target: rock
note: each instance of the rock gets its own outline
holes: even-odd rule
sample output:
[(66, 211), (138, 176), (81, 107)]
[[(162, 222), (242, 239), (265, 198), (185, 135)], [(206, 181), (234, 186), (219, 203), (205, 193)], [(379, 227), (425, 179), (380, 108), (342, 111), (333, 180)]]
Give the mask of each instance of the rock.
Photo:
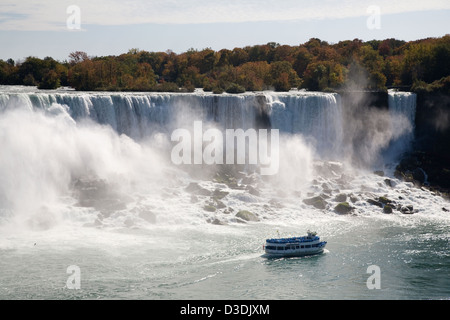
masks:
[(109, 184), (106, 180), (98, 179), (94, 177), (83, 177), (76, 180), (73, 185), (74, 189), (74, 196), (78, 198), (77, 206), (82, 207), (92, 207), (101, 212), (108, 215), (116, 211), (124, 210), (127, 208), (127, 204), (133, 201), (132, 198), (124, 194), (120, 193), (115, 185)]
[(323, 193), (330, 194), (332, 193), (332, 191), (330, 187), (325, 183), (322, 184), (322, 189)]
[(260, 192), (255, 188), (251, 186), (247, 186), (247, 188), (246, 188), (249, 193), (256, 196), (260, 196)]
[(207, 204), (209, 205), (206, 205), (202, 208), (206, 211), (210, 212), (214, 212), (218, 209), (215, 206), (211, 205)]
[(406, 214), (414, 214), (414, 210), (413, 206), (409, 205), (410, 206), (401, 207), (400, 209), (401, 213)]
[(386, 214), (391, 214), (393, 212), (393, 208), (389, 205), (385, 205), (383, 209), (383, 212)]
[(214, 220), (210, 222), (211, 224), (216, 225), (227, 225), (227, 223), (220, 220), (216, 218)]
[(302, 200), (305, 204), (313, 206), (318, 209), (326, 209), (327, 205), (327, 203), (322, 197), (318, 196), (316, 197), (311, 198)]
[(397, 167), (394, 173), (394, 177), (400, 180), (403, 180), (404, 179), (404, 175), (402, 171)]
[(347, 198), (347, 195), (345, 194), (341, 194), (343, 193), (339, 194), (335, 197), (334, 201), (335, 200), (337, 202), (346, 202)]
[(385, 175), (383, 171), (379, 170), (375, 171), (374, 170), (374, 174), (382, 177)]
[(214, 178), (214, 179), (216, 182), (226, 184), (229, 188), (236, 189), (242, 189), (238, 184), (237, 180), (235, 176), (233, 176), (231, 172), (217, 172)]
[(386, 185), (390, 187), (394, 187), (394, 182), (390, 179), (385, 179), (384, 181)]
[(324, 183), (321, 184), (321, 186), (322, 188), (327, 190), (331, 189), (328, 184), (324, 182)]
[(217, 209), (221, 209), (226, 208), (226, 205), (220, 200), (215, 200), (214, 205)]
[(248, 185), (255, 184), (256, 180), (255, 176), (253, 175), (248, 176), (248, 175), (242, 178), (242, 183)]
[(315, 163), (314, 165), (314, 169), (316, 173), (322, 177), (327, 178), (334, 178), (343, 172), (343, 167), (341, 163), (335, 162), (324, 162), (322, 163)]
[(347, 214), (351, 212), (354, 208), (350, 206), (351, 205), (347, 202), (341, 202), (334, 208), (337, 213), (342, 214)]
[(378, 201), (385, 205), (388, 204), (392, 203), (393, 201), (389, 199), (386, 197), (380, 197), (379, 196)]
[(444, 207), (441, 209), (445, 212), (449, 212), (449, 210)]
[(328, 165), (331, 170), (335, 173), (341, 173), (343, 171), (343, 167), (342, 163), (336, 162), (328, 162)]
[(224, 198), (225, 197), (229, 194), (229, 192), (223, 191), (219, 189), (215, 189), (213, 193), (213, 196), (214, 198), (219, 200)]
[(426, 175), (423, 169), (421, 168), (417, 168), (412, 171), (412, 173), (413, 179), (419, 182), (422, 184), (424, 183), (426, 179)]
[(256, 222), (260, 220), (259, 219), (256, 215), (249, 211), (245, 210), (240, 210), (236, 215), (236, 217), (241, 219), (245, 221), (252, 221)]
[(355, 203), (359, 200), (358, 197), (357, 197), (354, 195), (350, 195), (350, 199), (352, 203)]
[(368, 199), (367, 202), (373, 205), (377, 206), (381, 208), (383, 207), (383, 204), (380, 202), (376, 200), (372, 199)]
[(280, 209), (284, 208), (284, 205), (275, 199), (271, 199), (269, 202), (270, 206), (276, 209)]
[(415, 181), (413, 176), (412, 173), (408, 172), (407, 171), (404, 175), (404, 181), (409, 182), (413, 182)]
[(229, 207), (222, 212), (225, 214), (230, 214), (235, 211), (234, 210), (234, 209), (230, 207)]
[(191, 183), (184, 189), (188, 192), (195, 195), (210, 196), (212, 192), (202, 187), (197, 183)]

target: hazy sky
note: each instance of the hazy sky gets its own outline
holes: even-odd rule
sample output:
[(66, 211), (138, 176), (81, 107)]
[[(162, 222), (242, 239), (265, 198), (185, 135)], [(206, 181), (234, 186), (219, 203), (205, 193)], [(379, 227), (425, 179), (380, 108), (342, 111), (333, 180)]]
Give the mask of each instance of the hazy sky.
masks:
[(309, 38), (316, 37), (331, 43), (357, 38), (365, 40), (395, 38), (408, 41), (430, 37), (440, 37), (450, 32), (450, 0), (407, 1), (403, 0), (346, 0), (342, 1), (330, 0), (230, 0), (226, 1), (206, 0), (48, 0), (41, 3), (33, 0), (0, 0), (0, 59), (22, 59), (30, 55), (40, 57), (51, 56), (59, 60), (67, 59), (69, 53), (78, 50), (85, 51), (90, 55), (114, 55), (127, 52), (131, 47), (149, 51), (165, 51), (170, 49), (178, 53), (190, 48), (201, 49), (209, 47), (215, 50), (276, 42), (281, 44), (296, 45), (306, 42)]

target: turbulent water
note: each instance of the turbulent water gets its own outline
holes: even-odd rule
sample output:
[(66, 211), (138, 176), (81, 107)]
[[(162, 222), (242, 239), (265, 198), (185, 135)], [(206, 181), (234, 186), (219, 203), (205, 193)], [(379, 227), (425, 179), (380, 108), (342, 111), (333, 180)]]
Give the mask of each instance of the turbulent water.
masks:
[[(172, 94), (116, 93), (83, 93), (66, 90), (44, 91), (21, 87), (0, 87), (0, 298), (7, 299), (450, 299), (450, 258), (449, 251), (450, 219), (448, 202), (428, 190), (394, 178), (393, 169), (400, 155), (409, 148), (414, 138), (415, 94), (389, 92), (389, 111), (363, 105), (349, 113), (338, 94), (295, 91), (284, 93), (265, 92), (236, 95), (215, 95), (201, 92)], [(195, 120), (220, 129), (280, 129), (280, 171), (274, 176), (260, 176), (256, 168), (244, 167), (175, 166), (171, 160), (171, 132), (178, 128), (191, 129)], [(261, 246), (268, 237), (302, 235), (309, 229), (314, 230), (328, 243), (325, 254), (305, 258), (265, 259)], [(369, 266), (379, 266), (380, 289), (369, 290)], [(335, 207), (346, 200), (353, 209), (347, 214), (338, 213)], [(318, 196), (322, 205), (315, 207), (302, 201)], [(252, 221), (246, 221), (237, 213), (242, 210), (252, 212)], [(384, 214), (385, 200), (391, 201), (392, 214)]]

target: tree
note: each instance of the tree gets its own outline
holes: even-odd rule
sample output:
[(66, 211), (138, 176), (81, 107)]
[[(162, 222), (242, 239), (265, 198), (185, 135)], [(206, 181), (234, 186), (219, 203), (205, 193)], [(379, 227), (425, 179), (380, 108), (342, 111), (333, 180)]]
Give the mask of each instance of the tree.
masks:
[[(44, 75), (48, 70), (45, 62), (41, 59), (31, 56), (26, 58), (26, 59), (23, 63), (19, 65), (18, 70), (19, 77), (24, 80), (26, 76), (28, 80), (32, 78), (36, 83), (41, 82)], [(26, 85), (29, 83), (22, 83)]]
[[(359, 83), (365, 83), (365, 87), (368, 89), (377, 90), (386, 90), (386, 76), (380, 72), (384, 69), (385, 63), (383, 57), (371, 46), (366, 44), (366, 45), (361, 46), (355, 58), (360, 67), (366, 71), (364, 72), (358, 71), (360, 77), (356, 78)], [(361, 78), (365, 73), (365, 79)]]
[(245, 63), (249, 61), (249, 57), (248, 53), (244, 50), (240, 48), (236, 48), (232, 50), (232, 53), (230, 57), (230, 61), (233, 66), (238, 66)]
[(277, 91), (289, 91), (292, 87), (289, 80), (289, 74), (285, 72), (284, 72), (280, 74), (279, 75), (273, 82), (274, 89)]
[(226, 89), (225, 91), (228, 93), (239, 94), (239, 93), (243, 93), (245, 92), (245, 88), (244, 87), (240, 85), (235, 83), (231, 83)]
[(292, 67), (292, 64), (286, 61), (277, 61), (270, 64), (271, 69), (270, 70), (270, 78), (269, 82), (274, 86), (277, 91), (288, 91), (292, 88), (298, 86), (300, 82), (300, 79), (297, 74)]
[(57, 89), (59, 86), (60, 88), (60, 80), (58, 74), (53, 70), (49, 70), (40, 83), (39, 82), (38, 88), (41, 89)]
[(69, 54), (69, 62), (72, 66), (79, 63), (84, 61), (88, 59), (88, 56), (86, 52), (80, 51), (76, 51)]
[(385, 59), (385, 65), (384, 63), (383, 73), (386, 77), (386, 85), (389, 86), (396, 85), (400, 85), (401, 81), (400, 79), (401, 75), (402, 60), (401, 57), (397, 56), (390, 56)]
[(357, 61), (353, 61), (348, 67), (348, 73), (347, 71), (346, 77), (345, 84), (348, 89), (355, 90), (362, 90), (367, 88), (368, 78), (368, 73), (366, 69)]
[(15, 65), (14, 61), (12, 59), (8, 59), (6, 62), (2, 60), (0, 60), (0, 84), (21, 84), (17, 76), (17, 69), (18, 69)]
[(236, 68), (237, 76), (236, 81), (248, 91), (259, 91), (263, 90), (267, 88), (266, 84), (270, 78), (270, 73), (271, 67), (267, 62), (263, 61), (256, 62), (248, 62), (239, 67)]
[(258, 91), (273, 88), (279, 91), (286, 91), (293, 87), (301, 86), (310, 90), (320, 90), (337, 89), (345, 83), (351, 87), (356, 86), (360, 89), (385, 90), (387, 85), (413, 85), (417, 88), (439, 88), (447, 86), (446, 78), (450, 73), (450, 34), (440, 38), (430, 38), (409, 42), (393, 39), (363, 41), (359, 39), (342, 41), (336, 44), (330, 44), (317, 38), (311, 38), (305, 43), (298, 46), (281, 45), (272, 41), (263, 45), (247, 46), (243, 48), (223, 49), (217, 52), (209, 48), (201, 50), (191, 49), (181, 54), (177, 54), (169, 50), (165, 52), (150, 52), (134, 49), (118, 56), (90, 57), (83, 51), (70, 52), (68, 62), (59, 62), (50, 57), (43, 58), (27, 57), (24, 61), (0, 60), (0, 84), (14, 84), (37, 85), (42, 88), (52, 88), (62, 85), (70, 85), (79, 90), (161, 90), (178, 91), (180, 87), (190, 92), (194, 87), (200, 87), (217, 92), (233, 87), (241, 86), (246, 90)]
[(303, 77), (303, 75), (308, 65), (312, 60), (313, 56), (304, 46), (300, 46), (296, 54), (296, 56), (293, 65), (294, 70), (296, 71), (299, 77)]
[(327, 89), (335, 89), (340, 87), (344, 82), (344, 69), (342, 65), (336, 62), (330, 61), (317, 61), (309, 64), (304, 74), (304, 80), (303, 87), (315, 91), (319, 91)]

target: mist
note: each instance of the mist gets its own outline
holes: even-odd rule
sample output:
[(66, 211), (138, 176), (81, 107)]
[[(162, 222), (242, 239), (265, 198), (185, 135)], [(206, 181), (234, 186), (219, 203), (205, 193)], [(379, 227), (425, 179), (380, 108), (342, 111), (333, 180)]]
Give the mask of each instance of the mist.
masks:
[[(40, 106), (34, 106), (30, 95), (5, 99), (0, 118), (0, 141), (2, 152), (0, 159), (0, 220), (33, 230), (45, 230), (72, 221), (89, 227), (120, 226), (130, 228), (146, 223), (151, 225), (204, 223), (213, 219), (232, 220), (231, 210), (264, 204), (264, 191), (269, 198), (281, 196), (303, 198), (324, 188), (321, 184), (337, 185), (344, 173), (343, 169), (364, 169), (370, 171), (385, 164), (387, 158), (393, 158), (407, 148), (411, 138), (412, 122), (403, 107), (410, 108), (410, 98), (403, 94), (395, 98), (392, 108), (379, 108), (365, 92), (353, 91), (345, 95), (318, 93), (291, 93), (283, 94), (220, 96), (194, 94), (190, 95), (87, 95), (67, 94), (45, 99), (38, 95)], [(211, 129), (221, 131), (224, 138), (226, 129), (280, 129), (279, 144), (276, 153), (268, 148), (266, 161), (277, 155), (277, 174), (267, 176), (261, 175), (261, 169), (269, 164), (213, 165), (176, 165), (171, 157), (176, 141), (171, 141), (172, 130), (185, 129), (193, 135), (194, 121), (202, 121), (203, 133)], [(217, 142), (203, 140), (203, 148), (214, 149)], [(225, 205), (216, 194), (233, 194)], [(218, 206), (212, 213), (203, 210), (212, 203)], [(255, 150), (264, 146), (250, 146)]]
[(398, 94), (392, 91), (389, 93), (373, 92), (363, 89), (371, 86), (367, 71), (363, 67), (359, 66), (348, 75), (348, 79), (343, 89), (343, 104), (344, 160), (356, 167), (367, 168), (381, 167), (387, 163), (397, 161), (399, 156), (409, 148), (412, 138), (415, 113), (415, 105), (403, 98), (402, 94), (399, 94), (400, 102), (395, 101), (391, 96)]
[[(0, 118), (0, 138), (2, 153), (0, 160), (0, 210), (2, 218), (10, 218), (19, 223), (24, 222), (32, 226), (47, 228), (62, 219), (60, 207), (62, 199), (73, 196), (74, 186), (80, 185), (80, 181), (100, 181), (109, 186), (114, 186), (116, 194), (133, 192), (144, 186), (147, 190), (161, 186), (161, 180), (166, 181), (165, 172), (165, 164), (161, 150), (165, 148), (164, 139), (153, 139), (139, 144), (125, 135), (119, 135), (109, 126), (97, 124), (87, 120), (76, 123), (67, 112), (67, 108), (54, 103), (47, 111), (18, 109), (5, 111)], [(40, 221), (32, 220), (38, 216)]]

